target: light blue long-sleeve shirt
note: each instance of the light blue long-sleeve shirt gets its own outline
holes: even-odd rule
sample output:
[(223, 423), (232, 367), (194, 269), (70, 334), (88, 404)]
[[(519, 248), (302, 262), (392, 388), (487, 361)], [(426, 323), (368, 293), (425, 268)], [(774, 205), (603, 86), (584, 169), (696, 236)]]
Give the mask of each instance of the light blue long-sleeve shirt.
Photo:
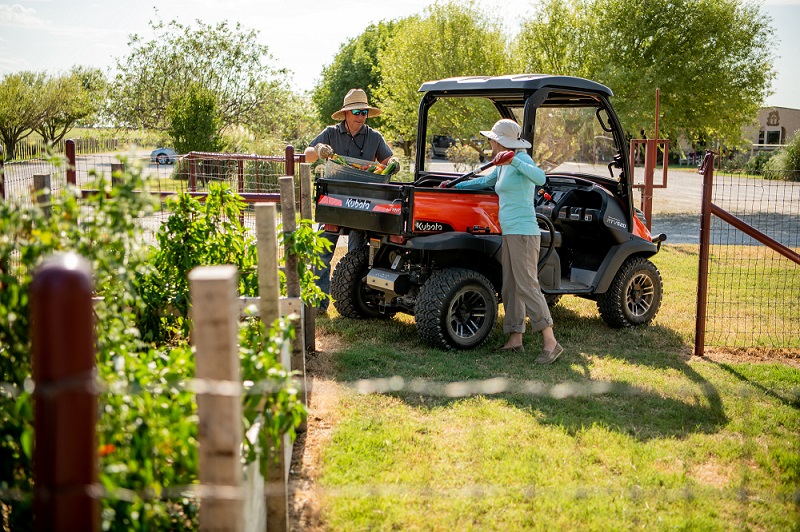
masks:
[(545, 173), (535, 164), (530, 156), (523, 150), (518, 150), (508, 166), (496, 166), (490, 174), (456, 184), (454, 188), (465, 190), (493, 187), (499, 198), (499, 221), (503, 234), (532, 235), (539, 235), (540, 231), (536, 218), (534, 203), (537, 185), (542, 186), (546, 181)]

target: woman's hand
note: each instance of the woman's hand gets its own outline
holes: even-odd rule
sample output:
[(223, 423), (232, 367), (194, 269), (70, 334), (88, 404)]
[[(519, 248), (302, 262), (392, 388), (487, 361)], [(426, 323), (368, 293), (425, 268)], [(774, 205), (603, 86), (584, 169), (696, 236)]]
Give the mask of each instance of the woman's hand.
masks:
[(447, 186), (450, 182), (450, 180), (446, 180), (446, 181), (441, 182), (438, 187), (439, 188), (447, 188)]

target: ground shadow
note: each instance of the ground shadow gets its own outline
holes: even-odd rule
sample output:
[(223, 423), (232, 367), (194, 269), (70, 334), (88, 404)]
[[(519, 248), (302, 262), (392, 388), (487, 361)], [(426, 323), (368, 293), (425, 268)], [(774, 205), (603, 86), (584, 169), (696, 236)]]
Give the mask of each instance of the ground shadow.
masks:
[[(686, 347), (675, 331), (659, 326), (621, 330), (609, 328), (600, 318), (588, 319), (559, 306), (554, 313), (566, 351), (562, 359), (549, 367), (532, 363), (541, 346), (538, 336), (527, 334), (526, 341), (528, 350), (525, 354), (497, 352), (505, 337), (498, 327), (484, 347), (467, 351), (445, 351), (428, 347), (419, 340), (415, 325), (409, 320), (363, 321), (334, 317), (325, 325), (342, 336), (343, 346), (336, 355), (334, 377), (338, 381), (355, 382), (361, 379), (383, 379), (394, 376), (406, 384), (402, 390), (393, 393), (409, 404), (419, 407), (438, 407), (460, 400), (440, 393), (444, 383), (485, 381), (496, 378), (511, 384), (502, 393), (491, 394), (518, 408), (534, 413), (541, 423), (557, 425), (572, 433), (597, 424), (642, 440), (667, 437), (685, 437), (694, 433), (714, 433), (728, 422), (719, 393), (710, 382), (691, 367), (685, 355)], [(682, 396), (639, 386), (633, 377), (640, 368), (645, 371), (668, 373), (674, 378), (686, 380), (680, 386)], [(592, 367), (597, 357), (613, 357), (632, 367), (629, 379), (592, 379)], [(413, 390), (412, 382), (440, 383), (441, 387)]]

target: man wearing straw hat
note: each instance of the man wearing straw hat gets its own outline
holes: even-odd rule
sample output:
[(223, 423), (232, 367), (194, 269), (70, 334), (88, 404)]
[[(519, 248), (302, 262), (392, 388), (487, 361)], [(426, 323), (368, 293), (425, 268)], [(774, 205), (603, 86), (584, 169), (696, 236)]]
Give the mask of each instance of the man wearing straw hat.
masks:
[[(312, 163), (318, 159), (328, 159), (335, 154), (360, 159), (379, 162), (386, 166), (393, 162), (399, 163), (388, 145), (380, 133), (365, 124), (367, 118), (378, 116), (382, 113), (380, 109), (370, 106), (365, 91), (355, 87), (345, 95), (342, 108), (330, 116), (339, 123), (327, 127), (316, 137), (304, 151), (306, 162)], [(327, 295), (330, 291), (330, 264), (340, 234), (325, 231), (321, 235), (332, 243), (331, 252), (324, 252), (321, 258), (326, 266), (315, 271), (318, 278), (317, 285)], [(351, 229), (348, 239), (348, 251), (358, 248), (365, 243), (363, 233)], [(326, 299), (320, 306), (320, 312), (327, 312), (328, 300)]]

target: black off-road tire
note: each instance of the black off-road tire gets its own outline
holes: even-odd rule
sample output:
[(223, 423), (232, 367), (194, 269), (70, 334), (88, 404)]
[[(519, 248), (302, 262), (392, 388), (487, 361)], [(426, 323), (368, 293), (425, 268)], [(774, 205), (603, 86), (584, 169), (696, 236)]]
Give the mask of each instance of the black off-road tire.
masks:
[(369, 247), (363, 246), (346, 253), (338, 263), (331, 277), (331, 295), (334, 300), (333, 305), (341, 316), (356, 319), (374, 318), (383, 319), (390, 319), (396, 313), (391, 311), (381, 312), (379, 303), (384, 297), (383, 292), (369, 288), (366, 284), (366, 276), (369, 270)]
[(473, 270), (458, 268), (450, 268), (435, 272), (424, 284), (417, 299), (415, 315), (418, 332), (423, 341), (437, 348), (465, 350), (477, 347), (485, 343), (495, 326), (498, 313), (498, 302), (496, 291), (487, 277)]
[(606, 323), (612, 327), (621, 328), (649, 324), (653, 319), (659, 310), (662, 300), (662, 279), (659, 271), (653, 263), (641, 257), (630, 257), (625, 261), (615, 277), (606, 293), (598, 295), (597, 304), (601, 316)]

